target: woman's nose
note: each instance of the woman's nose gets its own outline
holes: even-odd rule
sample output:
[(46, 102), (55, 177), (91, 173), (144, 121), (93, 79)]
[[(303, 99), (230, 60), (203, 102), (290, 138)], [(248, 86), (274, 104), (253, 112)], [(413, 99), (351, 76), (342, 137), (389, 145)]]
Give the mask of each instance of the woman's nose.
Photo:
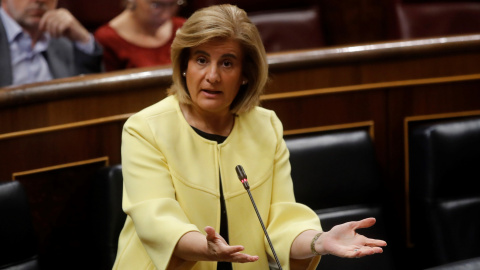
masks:
[(218, 73), (218, 71), (215, 65), (212, 65), (207, 72), (206, 77), (207, 82), (212, 83), (216, 83), (220, 81), (220, 77)]

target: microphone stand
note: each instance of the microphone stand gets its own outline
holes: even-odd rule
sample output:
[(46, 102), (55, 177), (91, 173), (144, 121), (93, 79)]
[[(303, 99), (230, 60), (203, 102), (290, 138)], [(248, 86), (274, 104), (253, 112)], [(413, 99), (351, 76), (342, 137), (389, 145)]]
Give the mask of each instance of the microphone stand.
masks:
[(249, 196), (256, 213), (261, 225), (268, 242), (271, 250), (273, 254), (278, 267), (281, 270), (283, 270), (280, 263), (275, 251), (272, 243), (270, 239), (267, 231), (265, 227), (259, 212), (254, 201), (253, 197), (251, 193), (246, 174), (241, 165), (237, 165), (236, 167), (236, 171), (239, 179), (241, 181)]

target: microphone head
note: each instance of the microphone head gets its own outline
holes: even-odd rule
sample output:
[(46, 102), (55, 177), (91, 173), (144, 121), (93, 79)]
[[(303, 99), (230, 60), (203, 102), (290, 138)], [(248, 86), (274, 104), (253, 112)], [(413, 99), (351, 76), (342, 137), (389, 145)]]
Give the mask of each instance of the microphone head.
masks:
[(241, 165), (237, 165), (235, 168), (237, 175), (240, 181), (245, 180), (243, 179), (247, 179), (247, 176), (242, 166)]
[(242, 183), (244, 187), (244, 188), (248, 190), (250, 188), (248, 183), (247, 176), (242, 166), (240, 165), (238, 165), (235, 167), (237, 175), (239, 179)]

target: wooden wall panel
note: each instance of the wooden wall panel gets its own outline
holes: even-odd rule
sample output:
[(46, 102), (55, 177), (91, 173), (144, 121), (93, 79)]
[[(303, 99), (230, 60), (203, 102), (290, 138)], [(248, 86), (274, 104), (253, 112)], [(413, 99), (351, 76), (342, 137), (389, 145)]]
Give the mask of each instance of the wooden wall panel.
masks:
[(35, 170), (39, 168), (49, 167), (67, 163), (71, 163), (106, 156), (113, 164), (120, 163), (121, 129), (128, 114), (115, 118), (103, 120), (82, 122), (50, 127), (0, 135), (0, 149), (2, 149), (2, 155), (0, 155), (0, 163), (3, 167), (0, 171), (0, 178), (4, 181), (13, 179), (13, 175), (18, 172)]
[(60, 269), (68, 265), (68, 269), (89, 269), (97, 263), (90, 260), (89, 254), (92, 229), (95, 225), (93, 220), (89, 219), (89, 209), (94, 206), (89, 204), (90, 188), (93, 174), (102, 167), (108, 165), (108, 157), (102, 157), (97, 159), (87, 160), (24, 172), (20, 172), (15, 175), (15, 181), (21, 182), (29, 199), (29, 203), (32, 213), (32, 218), (35, 232), (37, 236), (39, 249), (39, 256), (43, 269)]

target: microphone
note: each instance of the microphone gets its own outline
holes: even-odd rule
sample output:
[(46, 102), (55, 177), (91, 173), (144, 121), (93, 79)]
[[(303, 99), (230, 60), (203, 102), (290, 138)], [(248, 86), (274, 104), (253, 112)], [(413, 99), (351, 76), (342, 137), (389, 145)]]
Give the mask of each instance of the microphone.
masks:
[(256, 213), (268, 242), (278, 267), (278, 269), (282, 270), (282, 268), (278, 258), (275, 251), (268, 234), (257, 208), (252, 195), (251, 196), (250, 187), (247, 178), (247, 176), (242, 166), (238, 164), (235, 168), (238, 177), (241, 182), (246, 190), (249, 196)]

